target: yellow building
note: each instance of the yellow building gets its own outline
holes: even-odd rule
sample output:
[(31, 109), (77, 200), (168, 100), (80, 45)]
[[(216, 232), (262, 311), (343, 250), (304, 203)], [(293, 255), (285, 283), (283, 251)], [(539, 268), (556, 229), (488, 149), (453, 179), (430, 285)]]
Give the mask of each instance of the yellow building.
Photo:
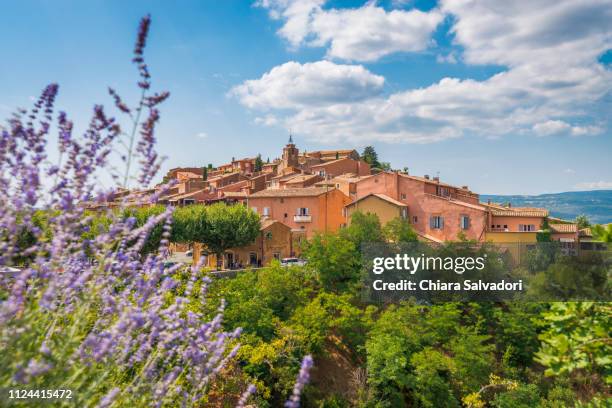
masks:
[(398, 217), (407, 219), (408, 215), (408, 207), (406, 204), (382, 194), (369, 194), (345, 206), (347, 219), (350, 224), (351, 215), (357, 211), (364, 213), (369, 213), (376, 214), (379, 218), (381, 225), (384, 225), (391, 220)]

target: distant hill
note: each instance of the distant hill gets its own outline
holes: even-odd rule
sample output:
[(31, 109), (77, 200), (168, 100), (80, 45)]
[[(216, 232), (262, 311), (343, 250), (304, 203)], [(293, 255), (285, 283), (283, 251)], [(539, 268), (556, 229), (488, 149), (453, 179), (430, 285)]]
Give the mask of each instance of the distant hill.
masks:
[(490, 198), (491, 202), (504, 203), (510, 202), (513, 206), (524, 206), (541, 207), (549, 209), (551, 216), (569, 220), (575, 219), (578, 215), (583, 214), (587, 216), (592, 223), (604, 224), (612, 222), (612, 190), (598, 190), (594, 191), (565, 192), (553, 194), (544, 194), (532, 196), (526, 195), (480, 195), (481, 202), (487, 202)]

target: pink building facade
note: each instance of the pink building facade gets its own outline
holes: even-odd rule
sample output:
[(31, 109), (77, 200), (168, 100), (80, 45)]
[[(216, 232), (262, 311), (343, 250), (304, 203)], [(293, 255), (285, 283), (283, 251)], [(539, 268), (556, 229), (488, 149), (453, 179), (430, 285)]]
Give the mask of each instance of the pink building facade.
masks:
[(359, 199), (370, 194), (383, 194), (408, 205), (408, 217), (415, 230), (423, 237), (435, 241), (456, 240), (461, 236), (480, 241), (484, 240), (487, 226), (487, 215), (486, 208), (478, 203), (478, 195), (473, 193), (466, 188), (460, 188), (433, 180), (411, 176), (395, 172), (384, 172), (362, 179), (355, 183), (355, 194), (354, 199)]

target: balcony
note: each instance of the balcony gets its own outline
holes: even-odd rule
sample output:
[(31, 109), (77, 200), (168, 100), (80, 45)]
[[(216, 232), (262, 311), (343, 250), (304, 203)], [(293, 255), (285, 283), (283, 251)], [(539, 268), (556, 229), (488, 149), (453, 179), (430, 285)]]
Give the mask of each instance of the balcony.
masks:
[(312, 216), (310, 215), (294, 215), (294, 222), (299, 223), (307, 223), (312, 221)]

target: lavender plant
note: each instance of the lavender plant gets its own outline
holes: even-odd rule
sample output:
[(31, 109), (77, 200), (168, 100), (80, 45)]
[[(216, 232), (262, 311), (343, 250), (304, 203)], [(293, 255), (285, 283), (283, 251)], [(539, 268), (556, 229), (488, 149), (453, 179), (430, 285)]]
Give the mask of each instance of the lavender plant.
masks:
[[(140, 23), (133, 60), (139, 71), (138, 85), (141, 96), (135, 108), (129, 107), (114, 89), (108, 89), (116, 110), (127, 118), (131, 131), (125, 134), (119, 120), (109, 115), (103, 105), (95, 105), (89, 127), (80, 138), (73, 134), (73, 124), (65, 112), (53, 113), (59, 85), (48, 85), (31, 110), (19, 110), (8, 122), (0, 137), (0, 267), (17, 266), (23, 269), (16, 277), (4, 280), (0, 290), (0, 388), (71, 389), (73, 393), (71, 401), (55, 401), (59, 404), (106, 407), (133, 406), (198, 406), (206, 400), (206, 390), (237, 352), (240, 330), (225, 333), (222, 329), (223, 309), (210, 321), (188, 307), (191, 301), (205, 302), (207, 281), (195, 266), (187, 283), (181, 283), (176, 277), (176, 267), (165, 268), (172, 222), (172, 208), (152, 217), (138, 228), (133, 217), (122, 217), (120, 212), (103, 206), (119, 189), (102, 189), (98, 182), (101, 171), (109, 171), (119, 183), (121, 176), (112, 170), (110, 157), (119, 145), (125, 145), (123, 187), (127, 187), (132, 177), (134, 160), (139, 160), (135, 183), (140, 192), (125, 194), (121, 206), (154, 204), (167, 186), (143, 193), (159, 169), (162, 160), (155, 151), (155, 129), (160, 117), (158, 107), (170, 94), (166, 92), (152, 94), (150, 73), (144, 59), (144, 50), (151, 20), (147, 15)], [(153, 229), (160, 224), (163, 230), (159, 250), (144, 256), (141, 251)], [(96, 234), (89, 234), (95, 222), (83, 203), (99, 207), (109, 226)], [(59, 162), (50, 164), (48, 140), (54, 128), (58, 131)], [(172, 295), (180, 284), (185, 285), (180, 295)], [(250, 386), (242, 404), (256, 390)]]
[(303, 359), (298, 376), (295, 383), (291, 397), (285, 402), (285, 408), (300, 408), (300, 400), (301, 394), (304, 388), (308, 383), (310, 379), (310, 370), (313, 365), (313, 359), (311, 355), (306, 355)]

